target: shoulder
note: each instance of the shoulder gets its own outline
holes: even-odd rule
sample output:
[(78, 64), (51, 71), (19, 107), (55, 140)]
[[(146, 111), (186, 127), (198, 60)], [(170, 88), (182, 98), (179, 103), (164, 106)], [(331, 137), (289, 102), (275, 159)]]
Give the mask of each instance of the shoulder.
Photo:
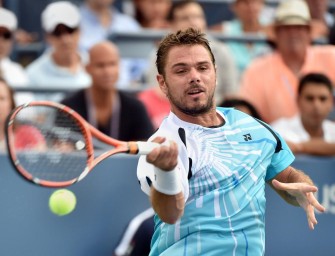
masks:
[(310, 50), (316, 53), (333, 52), (335, 52), (335, 46), (331, 45), (312, 45), (314, 46), (310, 46), (309, 49)]
[[(281, 59), (279, 58), (277, 53), (269, 53), (254, 59), (250, 64), (247, 70), (252, 70), (267, 69), (272, 68), (272, 66), (273, 64), (278, 62)], [(270, 64), (271, 66), (269, 66)]]
[(326, 130), (326, 132), (330, 132), (335, 135), (335, 122), (329, 120), (325, 120), (324, 123), (323, 127), (324, 126)]
[(3, 59), (2, 62), (3, 65), (10, 68), (11, 69), (23, 71), (24, 70), (22, 65), (9, 59), (10, 58), (5, 58), (7, 59)]
[(243, 112), (232, 107), (217, 107), (217, 111), (220, 113), (222, 113), (227, 122), (229, 122), (230, 125), (238, 124), (239, 125), (243, 123), (252, 123), (256, 124), (258, 123), (255, 118)]
[(51, 63), (51, 59), (49, 54), (47, 53), (43, 53), (42, 55), (38, 57), (38, 58), (28, 65), (26, 69), (29, 74), (31, 73), (40, 72), (39, 70), (43, 69), (48, 65)]
[(321, 61), (327, 59), (329, 59), (335, 62), (335, 46), (329, 45), (314, 45), (316, 46), (311, 46), (308, 51), (313, 57), (314, 55), (314, 59), (320, 60), (321, 58)]

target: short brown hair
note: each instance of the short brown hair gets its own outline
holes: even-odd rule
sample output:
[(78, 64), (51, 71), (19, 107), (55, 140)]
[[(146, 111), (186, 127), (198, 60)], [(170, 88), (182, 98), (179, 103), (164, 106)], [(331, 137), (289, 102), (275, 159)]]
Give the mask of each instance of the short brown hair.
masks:
[(180, 30), (175, 33), (168, 34), (160, 43), (158, 49), (157, 53), (156, 66), (159, 74), (164, 75), (164, 69), (166, 61), (167, 56), (170, 49), (176, 46), (182, 46), (186, 45), (190, 46), (197, 45), (202, 45), (207, 49), (210, 54), (213, 65), (215, 65), (215, 58), (209, 44), (209, 41), (206, 39), (205, 34), (200, 31), (193, 28), (189, 28), (183, 31)]
[(317, 85), (326, 87), (333, 95), (333, 85), (331, 81), (327, 75), (320, 73), (307, 73), (300, 78), (298, 88), (298, 95), (302, 95), (301, 94), (303, 90), (306, 86), (307, 84), (312, 83), (319, 84)]

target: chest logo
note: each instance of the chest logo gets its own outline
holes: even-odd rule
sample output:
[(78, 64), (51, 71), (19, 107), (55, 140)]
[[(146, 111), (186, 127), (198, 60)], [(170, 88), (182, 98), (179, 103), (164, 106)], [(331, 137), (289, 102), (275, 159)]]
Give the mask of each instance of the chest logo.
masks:
[(243, 135), (245, 141), (249, 141), (253, 139), (252, 138), (250, 134), (250, 133)]

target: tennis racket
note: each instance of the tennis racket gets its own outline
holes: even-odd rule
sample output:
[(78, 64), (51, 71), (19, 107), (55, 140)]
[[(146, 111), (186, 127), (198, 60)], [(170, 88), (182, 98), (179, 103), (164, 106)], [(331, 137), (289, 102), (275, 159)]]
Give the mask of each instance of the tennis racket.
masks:
[[(113, 155), (122, 153), (129, 154), (137, 154), (146, 155), (160, 144), (149, 142), (125, 142), (114, 139), (102, 133), (85, 121), (77, 112), (66, 106), (58, 103), (46, 101), (36, 101), (19, 106), (12, 111), (7, 118), (6, 129), (6, 142), (10, 158), (15, 170), (27, 180), (35, 184), (46, 187), (67, 187), (81, 180), (98, 164), (105, 159)], [(93, 142), (100, 142), (100, 146), (93, 145)]]

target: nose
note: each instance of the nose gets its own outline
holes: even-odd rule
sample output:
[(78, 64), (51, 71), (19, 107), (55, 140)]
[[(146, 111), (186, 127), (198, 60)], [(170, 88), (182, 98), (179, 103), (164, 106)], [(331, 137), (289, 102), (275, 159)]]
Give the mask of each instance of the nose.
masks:
[(201, 80), (199, 74), (199, 72), (195, 69), (191, 69), (190, 73), (189, 74), (189, 83), (191, 84), (195, 83), (199, 83)]

